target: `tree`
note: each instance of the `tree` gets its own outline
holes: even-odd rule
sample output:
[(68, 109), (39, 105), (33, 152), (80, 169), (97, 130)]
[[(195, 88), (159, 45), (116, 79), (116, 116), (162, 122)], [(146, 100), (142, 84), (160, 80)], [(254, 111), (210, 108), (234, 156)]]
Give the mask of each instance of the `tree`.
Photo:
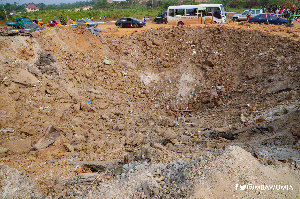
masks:
[(97, 8), (105, 7), (108, 3), (107, 0), (98, 0), (95, 5), (96, 9)]
[(161, 2), (161, 6), (166, 9), (170, 6), (173, 6), (181, 4), (180, 3), (180, 1), (178, 0), (162, 0)]

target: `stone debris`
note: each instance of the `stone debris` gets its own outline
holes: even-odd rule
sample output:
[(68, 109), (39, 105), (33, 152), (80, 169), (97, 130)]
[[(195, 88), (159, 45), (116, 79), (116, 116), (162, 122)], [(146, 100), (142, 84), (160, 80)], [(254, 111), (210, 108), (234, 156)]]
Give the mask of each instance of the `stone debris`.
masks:
[(36, 144), (35, 143), (33, 149), (35, 150), (39, 150), (47, 147), (55, 142), (57, 138), (61, 135), (61, 130), (56, 128), (52, 126), (49, 126), (44, 136), (38, 140)]

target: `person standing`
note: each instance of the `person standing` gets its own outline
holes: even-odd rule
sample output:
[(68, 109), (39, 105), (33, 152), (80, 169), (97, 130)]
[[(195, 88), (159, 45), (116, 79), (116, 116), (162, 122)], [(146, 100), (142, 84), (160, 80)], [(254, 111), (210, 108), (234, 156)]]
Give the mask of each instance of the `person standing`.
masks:
[(61, 21), (61, 25), (66, 25), (66, 23), (64, 18), (61, 14), (60, 21)]
[(104, 16), (103, 18), (104, 20), (104, 24), (106, 21), (106, 16)]
[(146, 22), (146, 19), (144, 15), (143, 22)]

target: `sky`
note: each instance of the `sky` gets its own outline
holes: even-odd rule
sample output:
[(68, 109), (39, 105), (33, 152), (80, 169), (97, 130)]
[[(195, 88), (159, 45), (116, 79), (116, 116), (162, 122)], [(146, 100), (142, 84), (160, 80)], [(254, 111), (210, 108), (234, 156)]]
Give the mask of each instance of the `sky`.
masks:
[(47, 5), (52, 4), (69, 3), (73, 3), (77, 1), (89, 1), (87, 0), (0, 0), (1, 5), (3, 1), (4, 5), (6, 3), (14, 4), (12, 3), (17, 2), (17, 4), (21, 4), (36, 3), (43, 3)]

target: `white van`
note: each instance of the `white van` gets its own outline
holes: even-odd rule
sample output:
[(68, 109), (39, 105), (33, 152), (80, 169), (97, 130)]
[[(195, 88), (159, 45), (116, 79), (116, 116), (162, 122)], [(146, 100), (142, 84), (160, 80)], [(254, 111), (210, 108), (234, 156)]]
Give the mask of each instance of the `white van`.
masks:
[(210, 22), (221, 23), (225, 23), (226, 21), (226, 13), (224, 8), (222, 4), (200, 4), (198, 5), (188, 5), (174, 6), (170, 6), (168, 7), (167, 16), (167, 20), (168, 24), (173, 25), (181, 25), (198, 24), (202, 24)]

